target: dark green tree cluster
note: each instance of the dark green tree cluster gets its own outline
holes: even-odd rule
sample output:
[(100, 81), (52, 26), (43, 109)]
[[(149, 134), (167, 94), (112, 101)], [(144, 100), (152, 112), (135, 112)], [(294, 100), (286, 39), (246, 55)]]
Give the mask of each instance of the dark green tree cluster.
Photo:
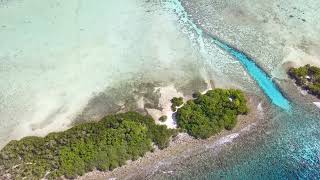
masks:
[(85, 123), (78, 125), (66, 131), (57, 133), (52, 133), (43, 138), (41, 137), (28, 137), (24, 138), (19, 141), (13, 140), (0, 151), (0, 176), (7, 173), (11, 174), (12, 179), (40, 179), (44, 177), (50, 179), (54, 179), (63, 176), (71, 178), (81, 175), (94, 169), (103, 170), (111, 170), (117, 167), (125, 164), (127, 160), (135, 160), (143, 155), (147, 152), (153, 149), (153, 143), (160, 148), (164, 148), (168, 145), (170, 137), (176, 133), (174, 130), (170, 130), (162, 125), (156, 125), (153, 119), (149, 116), (144, 116), (138, 113), (132, 112), (119, 114), (107, 116), (98, 122)]
[(236, 125), (237, 121), (237, 115), (243, 114), (247, 114), (249, 110), (246, 104), (246, 100), (244, 94), (240, 90), (228, 89), (230, 90), (217, 89), (208, 91), (205, 95), (198, 94), (197, 98), (193, 100), (189, 100), (182, 108), (178, 109), (176, 117), (178, 126), (183, 129), (184, 129), (191, 135), (197, 138), (207, 138), (225, 129), (230, 130)]
[(177, 107), (181, 106), (183, 103), (183, 98), (181, 97), (173, 97), (175, 98), (171, 99), (171, 103), (172, 103), (171, 107), (172, 111), (176, 111)]
[(159, 119), (159, 121), (164, 122), (169, 118), (165, 115), (163, 117), (162, 115)]
[(320, 68), (313, 66), (312, 66), (308, 64), (302, 67), (296, 68), (290, 68), (288, 72), (289, 76), (295, 80), (297, 85), (308, 91), (309, 93), (314, 95), (320, 98)]

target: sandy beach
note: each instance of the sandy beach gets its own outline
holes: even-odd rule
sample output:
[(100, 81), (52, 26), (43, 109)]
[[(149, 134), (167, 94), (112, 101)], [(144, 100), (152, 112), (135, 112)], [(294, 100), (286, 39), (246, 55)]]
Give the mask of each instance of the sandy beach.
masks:
[[(236, 127), (231, 131), (224, 131), (206, 140), (201, 140), (195, 139), (185, 133), (181, 133), (176, 137), (171, 142), (169, 147), (163, 150), (155, 150), (153, 153), (149, 152), (145, 156), (141, 158), (136, 161), (128, 161), (127, 165), (125, 165), (112, 171), (103, 172), (99, 171), (95, 171), (88, 173), (83, 176), (78, 178), (80, 180), (113, 179), (148, 179), (149, 176), (151, 176), (162, 167), (175, 162), (179, 162), (188, 157), (195, 155), (212, 148), (217, 149), (217, 150), (225, 145), (227, 145), (240, 136), (248, 132), (258, 124), (260, 119), (262, 119), (264, 110), (267, 106), (266, 102), (261, 102), (257, 96), (247, 95), (248, 103), (251, 111), (248, 115), (244, 116), (239, 116), (238, 123)], [(171, 172), (162, 172), (165, 173), (175, 173), (170, 171)]]

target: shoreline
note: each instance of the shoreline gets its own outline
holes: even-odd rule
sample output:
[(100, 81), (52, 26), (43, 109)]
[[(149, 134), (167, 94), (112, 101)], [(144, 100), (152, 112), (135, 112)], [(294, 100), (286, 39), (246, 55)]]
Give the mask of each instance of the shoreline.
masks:
[[(238, 116), (238, 122), (236, 126), (233, 130), (229, 131), (225, 130), (218, 134), (205, 140), (198, 139), (194, 139), (194, 138), (185, 133), (180, 133), (173, 139), (168, 147), (162, 150), (157, 149), (153, 152), (149, 152), (143, 157), (135, 161), (128, 161), (127, 164), (121, 167), (117, 168), (112, 171), (108, 171), (104, 172), (95, 170), (91, 172), (87, 173), (83, 176), (76, 178), (80, 180), (107, 179), (138, 179), (147, 178), (155, 173), (158, 169), (167, 164), (171, 164), (173, 161), (177, 162), (183, 159), (200, 153), (208, 149), (212, 149), (213, 148), (217, 149), (225, 145), (230, 143), (237, 138), (243, 134), (250, 131), (250, 129), (255, 127), (259, 121), (259, 120), (263, 118), (263, 112), (266, 110), (263, 110), (261, 105), (262, 103), (264, 108), (269, 106), (258, 97), (254, 95), (250, 95), (246, 94), (247, 99), (250, 110), (249, 114), (245, 116), (244, 115)], [(162, 172), (165, 173), (174, 173), (172, 172)]]

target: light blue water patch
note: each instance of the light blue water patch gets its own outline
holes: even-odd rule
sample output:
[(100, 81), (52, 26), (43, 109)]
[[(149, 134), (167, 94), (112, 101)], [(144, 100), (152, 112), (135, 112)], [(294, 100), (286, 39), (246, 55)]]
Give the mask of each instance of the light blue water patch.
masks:
[(196, 40), (202, 52), (205, 52), (205, 48), (203, 39), (205, 35), (209, 36), (214, 41), (212, 42), (221, 48), (226, 51), (241, 63), (252, 78), (255, 80), (266, 96), (268, 96), (272, 103), (283, 109), (287, 110), (291, 109), (289, 101), (283, 96), (280, 90), (268, 75), (268, 74), (256, 65), (255, 62), (243, 53), (222, 42), (218, 39), (211, 36), (207, 34), (192, 21), (189, 17), (187, 12), (179, 0), (169, 0), (165, 3), (167, 3), (167, 7), (174, 10), (177, 15), (178, 15), (180, 23), (187, 27), (189, 31), (194, 31), (196, 36), (198, 36)]
[(216, 39), (213, 39), (214, 43), (231, 54), (232, 56), (241, 62), (241, 63), (250, 75), (258, 84), (265, 94), (269, 97), (273, 104), (274, 104), (286, 110), (290, 110), (290, 104), (288, 100), (283, 96), (279, 89), (268, 75), (260, 68), (254, 63), (255, 62), (243, 53), (227, 45)]

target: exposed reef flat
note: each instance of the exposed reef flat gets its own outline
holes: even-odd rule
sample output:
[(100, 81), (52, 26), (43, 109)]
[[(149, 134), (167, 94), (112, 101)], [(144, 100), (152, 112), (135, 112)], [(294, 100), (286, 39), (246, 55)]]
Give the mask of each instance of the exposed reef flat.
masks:
[(309, 63), (319, 65), (320, 63), (320, 22), (319, 24), (320, 13), (318, 10), (320, 7), (320, 2), (315, 0), (302, 1), (304, 0), (295, 1), (271, 0), (272, 1), (249, 0), (245, 0), (240, 3), (235, 0), (222, 1), (202, 0), (182, 0), (184, 5), (196, 23), (206, 31), (226, 41), (232, 45), (242, 50), (252, 56), (256, 61), (260, 65), (270, 74), (277, 78), (286, 78), (284, 67), (288, 62), (296, 66)]

